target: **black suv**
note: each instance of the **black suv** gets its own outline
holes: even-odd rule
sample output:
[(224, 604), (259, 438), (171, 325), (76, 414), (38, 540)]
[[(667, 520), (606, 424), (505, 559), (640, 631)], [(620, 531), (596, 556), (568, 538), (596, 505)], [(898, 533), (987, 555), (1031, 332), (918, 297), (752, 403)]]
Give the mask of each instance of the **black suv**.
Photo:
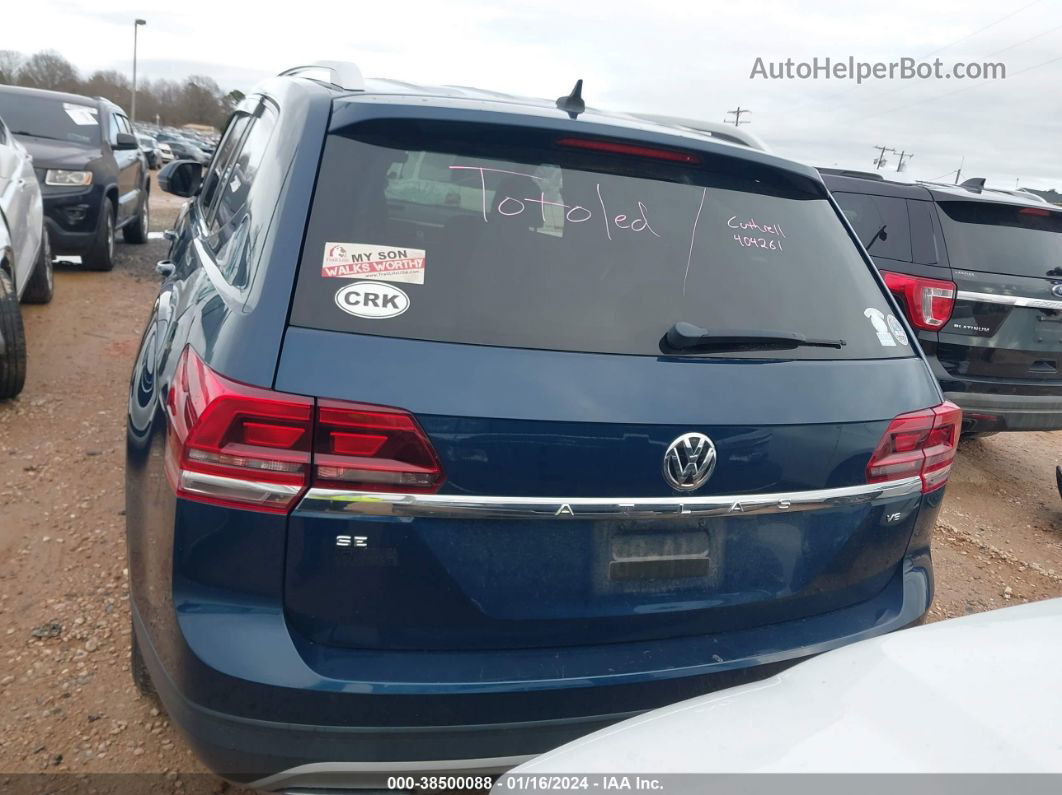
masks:
[(34, 169), (41, 186), (46, 219), (53, 253), (59, 255), (80, 255), (85, 266), (97, 270), (113, 269), (115, 232), (120, 228), (127, 243), (146, 243), (148, 231), (148, 165), (125, 111), (107, 100), (57, 92), (0, 85), (0, 113), (34, 159)]
[(825, 181), (907, 314), (947, 398), (963, 407), (965, 433), (986, 434), (1001, 431), (1062, 429), (1062, 208), (1046, 203), (1033, 194), (987, 189), (980, 178), (956, 186), (931, 183), (906, 184), (890, 181), (877, 174), (820, 169)]

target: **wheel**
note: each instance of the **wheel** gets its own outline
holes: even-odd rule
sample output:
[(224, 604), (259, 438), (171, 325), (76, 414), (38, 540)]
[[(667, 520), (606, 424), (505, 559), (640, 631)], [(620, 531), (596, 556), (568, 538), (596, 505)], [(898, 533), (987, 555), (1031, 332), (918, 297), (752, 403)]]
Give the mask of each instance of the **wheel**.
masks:
[(101, 205), (97, 228), (96, 237), (91, 248), (82, 258), (83, 264), (89, 269), (101, 271), (113, 270), (114, 264), (115, 235), (114, 206), (110, 199), (104, 199)]
[(54, 279), (53, 264), (47, 228), (43, 228), (42, 233), (42, 241), (38, 258), (31, 276), (22, 297), (23, 303), (38, 304), (47, 304), (52, 300), (54, 289)]
[(131, 625), (130, 646), (130, 666), (132, 678), (135, 686), (140, 695), (157, 701), (158, 697), (138, 643), (135, 629)]
[(21, 392), (24, 385), (26, 373), (26, 342), (19, 304), (13, 283), (5, 271), (0, 270), (0, 399), (7, 399), (15, 397)]
[(136, 244), (142, 244), (147, 243), (148, 239), (149, 223), (149, 196), (145, 189), (138, 214), (135, 219), (122, 228), (123, 238), (127, 243)]

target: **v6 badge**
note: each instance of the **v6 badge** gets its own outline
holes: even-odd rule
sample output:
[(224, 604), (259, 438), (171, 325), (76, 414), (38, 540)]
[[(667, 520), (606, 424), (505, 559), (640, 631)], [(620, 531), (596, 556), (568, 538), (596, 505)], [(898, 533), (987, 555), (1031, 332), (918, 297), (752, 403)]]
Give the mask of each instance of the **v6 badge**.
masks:
[(344, 312), (358, 317), (370, 319), (383, 319), (399, 316), (410, 307), (409, 297), (404, 291), (392, 285), (384, 283), (362, 281), (345, 286), (338, 290), (335, 296), (336, 305)]

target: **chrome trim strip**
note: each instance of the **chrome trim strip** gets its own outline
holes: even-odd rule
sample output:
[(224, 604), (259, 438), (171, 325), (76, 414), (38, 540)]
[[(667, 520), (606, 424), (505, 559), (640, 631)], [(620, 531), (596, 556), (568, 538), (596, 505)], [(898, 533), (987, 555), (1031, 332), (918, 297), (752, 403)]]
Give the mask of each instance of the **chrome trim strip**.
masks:
[(768, 514), (825, 509), (867, 504), (915, 495), (921, 492), (921, 478), (913, 477), (895, 481), (829, 489), (764, 494), (646, 498), (576, 498), (473, 496), (442, 494), (408, 494), (311, 488), (298, 505), (296, 511), (366, 516), (502, 519), (649, 519), (658, 520), (757, 514)]
[(301, 487), (283, 484), (249, 481), (241, 479), (182, 470), (179, 475), (181, 490), (209, 497), (236, 499), (264, 504), (284, 504), (301, 491)]
[(1015, 306), (1058, 310), (1062, 310), (1062, 300), (1039, 299), (1026, 297), (959, 290), (957, 294), (957, 299), (971, 301)]

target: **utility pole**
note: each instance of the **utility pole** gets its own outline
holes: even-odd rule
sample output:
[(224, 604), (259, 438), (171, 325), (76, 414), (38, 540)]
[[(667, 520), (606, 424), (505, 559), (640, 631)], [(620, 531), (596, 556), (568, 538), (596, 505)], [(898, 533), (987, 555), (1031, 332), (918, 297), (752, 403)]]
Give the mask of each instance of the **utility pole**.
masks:
[(135, 124), (136, 118), (137, 71), (137, 34), (139, 26), (146, 25), (146, 20), (138, 18), (134, 20), (134, 43), (133, 58), (132, 81), (132, 91), (130, 121)]
[(904, 167), (904, 161), (905, 157), (909, 159), (913, 158), (913, 153), (907, 153), (903, 149), (899, 154), (899, 159), (898, 164), (896, 170), (898, 172), (902, 172)]
[(886, 163), (884, 156), (885, 152), (897, 153), (895, 149), (886, 145), (875, 145), (873, 148), (880, 150), (879, 156), (875, 160), (875, 169), (880, 170)]
[(957, 169), (954, 184), (958, 185), (960, 180), (962, 171), (964, 164), (964, 157), (963, 155), (960, 165), (959, 169)]
[[(751, 113), (750, 109), (744, 109), (739, 106), (734, 110), (725, 112), (727, 116), (734, 115), (733, 125), (738, 126), (743, 123), (747, 124), (751, 122), (747, 121), (741, 121), (741, 116), (744, 114)], [(726, 124), (730, 120), (724, 120)]]

